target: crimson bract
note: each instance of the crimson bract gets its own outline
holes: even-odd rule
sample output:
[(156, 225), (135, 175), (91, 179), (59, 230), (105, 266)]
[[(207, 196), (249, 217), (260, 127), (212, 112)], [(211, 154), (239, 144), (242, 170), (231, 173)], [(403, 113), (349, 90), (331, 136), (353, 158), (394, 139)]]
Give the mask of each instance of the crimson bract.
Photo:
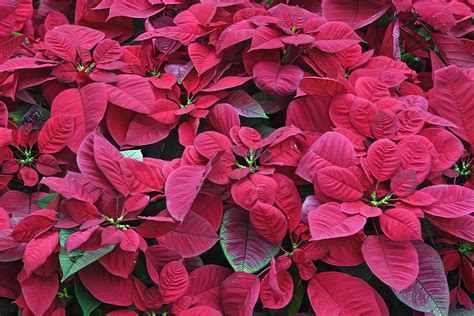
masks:
[(468, 0), (292, 0), (288, 1), (212, 0), (191, 1), (177, 0), (13, 0), (0, 3), (0, 297), (26, 315), (176, 315), (180, 316), (259, 315), (468, 315), (474, 295), (474, 184), (472, 154), (474, 143), (474, 87), (473, 2)]

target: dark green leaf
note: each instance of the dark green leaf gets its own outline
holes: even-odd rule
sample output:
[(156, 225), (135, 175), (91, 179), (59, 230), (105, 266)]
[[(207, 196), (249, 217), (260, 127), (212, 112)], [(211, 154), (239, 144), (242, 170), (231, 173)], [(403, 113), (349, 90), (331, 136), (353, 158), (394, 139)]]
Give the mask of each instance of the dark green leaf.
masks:
[(452, 316), (472, 316), (474, 313), (472, 310), (461, 309), (457, 309), (449, 312), (449, 315)]
[(373, 274), (366, 264), (364, 263), (357, 266), (339, 266), (338, 268), (344, 272), (353, 276), (365, 280), (363, 281), (367, 281), (372, 278)]
[(275, 131), (275, 129), (266, 125), (259, 125), (255, 126), (255, 130), (256, 128), (258, 131), (264, 138), (267, 137)]
[(289, 304), (283, 308), (278, 310), (270, 310), (270, 314), (274, 316), (291, 316), (297, 314), (300, 310), (303, 300), (305, 293), (305, 286), (303, 283), (296, 270), (292, 274), (294, 285), (293, 296)]
[(19, 124), (21, 121), (23, 117), (28, 111), (30, 107), (28, 106), (23, 106), (18, 108), (14, 111), (12, 111), (8, 113), (9, 120), (10, 120), (16, 124)]
[(45, 120), (49, 119), (50, 115), (50, 111), (48, 109), (44, 108), (42, 108), (42, 114), (44, 118), (44, 120)]
[(288, 315), (290, 316), (296, 314), (300, 309), (305, 293), (305, 286), (302, 281), (297, 272), (292, 275), (294, 283), (294, 290), (292, 299), (289, 304), (286, 308), (288, 309)]
[(42, 209), (45, 209), (52, 200), (57, 196), (58, 196), (58, 193), (55, 192), (55, 193), (50, 194), (38, 200), (33, 201)]
[(80, 305), (83, 311), (83, 316), (88, 316), (100, 305), (100, 301), (98, 300), (87, 290), (78, 277), (75, 277), (74, 283), (75, 285), (75, 294)]

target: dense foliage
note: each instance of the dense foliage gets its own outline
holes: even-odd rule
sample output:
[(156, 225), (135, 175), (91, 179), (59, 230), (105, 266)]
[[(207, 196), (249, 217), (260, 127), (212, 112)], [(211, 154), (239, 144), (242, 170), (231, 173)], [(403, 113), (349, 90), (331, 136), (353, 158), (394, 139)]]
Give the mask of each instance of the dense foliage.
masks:
[(22, 315), (281, 315), (421, 315), (462, 315), (471, 309), (474, 290), (473, 247), (474, 237), (474, 168), (471, 162), (474, 143), (474, 83), (473, 0), (294, 0), (280, 1), (218, 0), (1, 0), (0, 13), (0, 297), (9, 299), (22, 310)]

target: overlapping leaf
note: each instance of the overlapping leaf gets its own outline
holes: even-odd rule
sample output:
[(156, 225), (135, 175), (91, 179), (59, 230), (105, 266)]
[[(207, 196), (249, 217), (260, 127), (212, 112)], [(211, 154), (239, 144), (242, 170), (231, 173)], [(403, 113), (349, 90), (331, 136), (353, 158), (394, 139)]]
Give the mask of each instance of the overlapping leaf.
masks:
[(248, 212), (240, 208), (235, 208), (225, 211), (222, 226), (220, 232), (221, 242), (221, 246), (227, 259), (235, 271), (239, 271), (253, 273), (263, 268), (278, 251), (280, 244), (271, 243), (267, 241), (257, 233), (250, 222)]

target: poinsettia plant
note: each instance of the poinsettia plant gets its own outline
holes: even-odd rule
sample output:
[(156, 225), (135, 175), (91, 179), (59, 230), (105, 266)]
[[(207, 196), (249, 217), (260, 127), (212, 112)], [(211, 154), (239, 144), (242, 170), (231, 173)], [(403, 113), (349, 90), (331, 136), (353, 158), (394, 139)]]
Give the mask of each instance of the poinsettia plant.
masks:
[(474, 3), (469, 0), (265, 0), (98, 0), (94, 1), (12, 0), (0, 4), (0, 296), (24, 315), (210, 315), (470, 315), (474, 296), (474, 102)]

